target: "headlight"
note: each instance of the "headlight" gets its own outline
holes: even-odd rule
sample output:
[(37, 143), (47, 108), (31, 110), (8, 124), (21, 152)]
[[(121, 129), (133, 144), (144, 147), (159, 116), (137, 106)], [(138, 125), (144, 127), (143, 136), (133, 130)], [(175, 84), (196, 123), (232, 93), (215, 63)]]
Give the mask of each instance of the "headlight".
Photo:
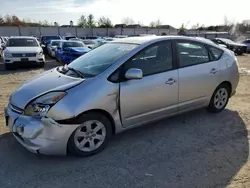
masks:
[(43, 55), (43, 50), (41, 50), (37, 52), (37, 55)]
[(12, 55), (10, 52), (6, 51), (4, 51), (4, 57), (8, 58), (13, 56)]
[(42, 117), (46, 115), (50, 108), (60, 100), (66, 95), (66, 92), (50, 92), (46, 94), (41, 96), (34, 100), (29, 103), (26, 107), (24, 111), (24, 115), (35, 117)]

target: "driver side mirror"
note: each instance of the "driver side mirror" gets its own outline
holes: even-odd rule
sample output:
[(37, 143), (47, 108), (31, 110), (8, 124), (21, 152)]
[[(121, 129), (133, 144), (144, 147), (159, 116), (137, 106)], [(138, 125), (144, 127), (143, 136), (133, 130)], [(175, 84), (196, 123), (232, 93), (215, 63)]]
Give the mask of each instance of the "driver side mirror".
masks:
[(130, 68), (132, 69), (127, 70), (125, 74), (125, 78), (129, 80), (136, 79), (141, 79), (143, 77), (143, 73), (141, 69), (134, 68)]
[(3, 50), (6, 48), (5, 44), (3, 44), (1, 45)]
[(61, 47), (57, 47), (57, 50), (61, 50)]

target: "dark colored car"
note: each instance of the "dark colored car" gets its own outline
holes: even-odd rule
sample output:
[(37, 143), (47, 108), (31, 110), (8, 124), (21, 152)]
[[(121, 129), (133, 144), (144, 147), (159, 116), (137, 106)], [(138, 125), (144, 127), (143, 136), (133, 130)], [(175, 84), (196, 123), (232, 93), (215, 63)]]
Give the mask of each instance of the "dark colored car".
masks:
[(52, 40), (61, 40), (61, 37), (59, 35), (55, 35), (53, 36), (41, 36), (40, 40), (40, 44), (43, 49), (43, 51), (47, 53), (47, 46), (50, 42)]
[(229, 49), (239, 55), (242, 55), (243, 53), (247, 53), (247, 46), (243, 44), (239, 43), (237, 43), (229, 39), (223, 38), (213, 38), (215, 39), (210, 39), (217, 44), (222, 45), (224, 45)]
[(66, 40), (62, 40), (57, 48), (55, 56), (56, 56), (56, 60), (64, 64), (68, 64), (70, 63), (77, 58), (90, 51), (91, 49), (88, 48), (83, 42), (79, 41)]
[(247, 46), (247, 51), (249, 54), (250, 50), (250, 39), (247, 39), (241, 42), (241, 43)]

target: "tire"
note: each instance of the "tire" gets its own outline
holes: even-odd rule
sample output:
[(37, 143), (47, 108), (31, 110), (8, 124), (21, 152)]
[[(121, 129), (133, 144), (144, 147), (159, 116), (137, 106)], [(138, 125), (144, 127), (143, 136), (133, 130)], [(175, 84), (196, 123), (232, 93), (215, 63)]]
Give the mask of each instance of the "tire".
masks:
[(242, 55), (244, 53), (242, 52), (237, 52), (238, 55)]
[(5, 68), (6, 70), (10, 70), (14, 69), (14, 66), (11, 64), (5, 64)]
[(228, 85), (226, 84), (222, 84), (217, 87), (212, 96), (208, 107), (207, 108), (208, 111), (212, 113), (219, 113), (224, 110), (228, 103), (230, 96), (230, 89)]
[(45, 62), (40, 62), (39, 67), (43, 68), (45, 66)]
[[(71, 135), (68, 141), (68, 143), (67, 147), (69, 152), (75, 155), (84, 157), (93, 155), (100, 152), (106, 146), (107, 142), (112, 135), (112, 127), (111, 123), (107, 117), (102, 114), (98, 113), (86, 113), (88, 114), (83, 114), (77, 118), (77, 123), (81, 124)], [(91, 144), (93, 148), (91, 150)]]

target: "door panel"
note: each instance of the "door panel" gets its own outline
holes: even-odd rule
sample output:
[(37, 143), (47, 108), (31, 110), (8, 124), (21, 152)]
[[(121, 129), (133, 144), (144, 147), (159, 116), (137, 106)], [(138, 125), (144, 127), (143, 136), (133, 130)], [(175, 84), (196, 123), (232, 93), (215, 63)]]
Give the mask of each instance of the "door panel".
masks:
[[(122, 121), (124, 126), (130, 126), (146, 122), (166, 116), (177, 112), (178, 92), (178, 75), (177, 70), (170, 71), (153, 75), (144, 77), (139, 80), (132, 80), (121, 83), (120, 88), (120, 106)], [(169, 79), (171, 82), (171, 78), (176, 81), (172, 82), (166, 83)]]
[(179, 98), (178, 111), (184, 111), (193, 109), (207, 105), (210, 100), (211, 96), (215, 89), (218, 85), (218, 80), (219, 70), (218, 61), (212, 61), (211, 56), (205, 46), (202, 44), (191, 41), (177, 41), (176, 43), (177, 55), (180, 68), (178, 69), (179, 79)]
[(192, 109), (206, 105), (210, 100), (211, 96), (215, 89), (217, 85), (218, 79), (218, 73), (220, 72), (216, 72), (212, 73), (213, 68), (214, 69), (218, 71), (219, 70), (218, 61), (214, 61), (214, 62), (207, 63), (183, 68), (179, 69), (179, 103), (178, 107), (180, 111), (189, 110), (187, 109)]

